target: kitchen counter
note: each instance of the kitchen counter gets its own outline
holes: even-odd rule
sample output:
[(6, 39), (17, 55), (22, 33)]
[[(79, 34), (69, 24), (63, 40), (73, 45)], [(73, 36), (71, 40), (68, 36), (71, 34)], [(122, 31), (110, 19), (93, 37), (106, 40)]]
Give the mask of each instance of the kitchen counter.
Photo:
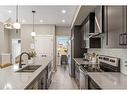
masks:
[(32, 65), (43, 65), (40, 67), (35, 71), (31, 73), (23, 72), (25, 73), (21, 72), (16, 72), (19, 68), (18, 69), (18, 64), (13, 65), (3, 69), (0, 69), (0, 89), (25, 89), (38, 75), (42, 72), (51, 60), (49, 62), (49, 59), (48, 58), (44, 60), (45, 59), (40, 58), (36, 58), (35, 61), (35, 63), (33, 64), (29, 64)]
[(101, 89), (127, 89), (127, 76), (121, 73), (113, 72), (88, 72), (88, 74), (95, 82), (98, 86), (100, 86)]
[(83, 58), (73, 58), (75, 62), (79, 65), (84, 64), (98, 64), (96, 62), (88, 61), (84, 61)]
[(73, 58), (75, 62), (79, 65), (84, 64), (89, 64), (89, 61), (84, 61), (83, 58)]
[[(119, 72), (88, 72), (88, 74), (101, 89), (127, 89), (127, 75), (125, 75)], [(73, 58), (78, 65), (85, 64), (89, 64), (92, 62), (84, 61), (83, 62), (83, 58)]]

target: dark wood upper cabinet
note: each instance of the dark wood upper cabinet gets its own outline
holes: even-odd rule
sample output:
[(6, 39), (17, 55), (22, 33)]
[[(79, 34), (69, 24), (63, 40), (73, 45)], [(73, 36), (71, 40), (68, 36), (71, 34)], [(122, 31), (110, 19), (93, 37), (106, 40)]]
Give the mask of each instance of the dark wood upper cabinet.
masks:
[(81, 42), (82, 44), (81, 30), (81, 26), (74, 26), (72, 29), (71, 34), (72, 32), (72, 42), (71, 40), (72, 44), (72, 57), (74, 58), (78, 58), (79, 57), (80, 58), (84, 56), (82, 55), (88, 51), (84, 48), (81, 48), (82, 46)]
[(105, 6), (104, 9), (104, 15), (105, 13), (104, 18), (104, 25), (105, 23), (104, 27), (105, 35), (103, 43), (103, 47), (106, 48), (123, 48), (123, 46), (119, 44), (122, 43), (119, 41), (123, 41), (124, 40), (120, 38), (120, 34), (122, 34), (125, 30), (125, 20), (126, 22), (125, 17), (124, 13), (125, 15), (125, 10), (123, 6)]
[(81, 26), (74, 26), (71, 31), (71, 35), (72, 39), (71, 40), (71, 60), (70, 73), (71, 77), (75, 77), (75, 66), (73, 58), (82, 58), (84, 53), (88, 52), (87, 51), (87, 49), (86, 48), (82, 48), (82, 43), (81, 45), (83, 37), (83, 35), (81, 38), (82, 33), (81, 35)]
[(86, 40), (85, 42), (86, 38), (85, 27), (85, 26), (84, 24), (81, 28), (81, 48), (85, 48), (86, 46)]

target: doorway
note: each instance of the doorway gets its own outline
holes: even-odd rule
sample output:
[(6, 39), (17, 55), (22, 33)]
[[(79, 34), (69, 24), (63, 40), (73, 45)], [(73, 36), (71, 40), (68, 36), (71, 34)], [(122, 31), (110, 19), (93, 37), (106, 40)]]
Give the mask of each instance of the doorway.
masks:
[[(57, 36), (56, 39), (56, 63), (58, 66), (62, 64), (67, 64), (69, 61), (71, 56), (71, 48), (70, 37), (68, 36)], [(66, 60), (67, 60), (67, 63), (66, 63), (62, 63), (65, 61), (66, 62)], [(66, 56), (68, 58), (66, 59)], [(63, 60), (62, 61), (62, 59), (63, 59)]]
[[(43, 61), (47, 60), (51, 61), (52, 59), (53, 61), (53, 36), (51, 35), (39, 35), (41, 36), (36, 36), (35, 39), (35, 50), (37, 54), (37, 58), (40, 57), (42, 57), (40, 58), (45, 60)], [(43, 64), (44, 62), (41, 63)]]
[(11, 43), (12, 47), (11, 45), (12, 48), (11, 51), (12, 57), (12, 61), (11, 59), (12, 63), (15, 63), (16, 62), (16, 58), (21, 54), (21, 39), (12, 39)]

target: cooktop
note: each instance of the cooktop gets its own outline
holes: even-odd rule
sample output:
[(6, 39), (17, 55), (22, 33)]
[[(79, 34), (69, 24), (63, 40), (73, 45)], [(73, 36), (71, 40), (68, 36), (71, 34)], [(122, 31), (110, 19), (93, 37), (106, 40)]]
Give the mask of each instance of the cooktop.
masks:
[(83, 64), (82, 63), (81, 68), (83, 67), (83, 69), (84, 69), (88, 72), (120, 72), (120, 59), (115, 57), (108, 56), (102, 55), (101, 54), (98, 58), (98, 64)]

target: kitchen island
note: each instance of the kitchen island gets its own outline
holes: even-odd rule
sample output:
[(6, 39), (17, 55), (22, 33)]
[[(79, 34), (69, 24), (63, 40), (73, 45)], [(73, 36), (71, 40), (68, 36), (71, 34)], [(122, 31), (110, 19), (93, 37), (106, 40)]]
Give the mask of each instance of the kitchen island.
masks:
[(44, 89), (41, 87), (38, 86), (42, 84), (42, 81), (44, 81), (44, 77), (42, 76), (47, 76), (45, 79), (48, 77), (48, 66), (50, 64), (52, 64), (52, 60), (49, 60), (48, 58), (44, 60), (41, 59), (43, 58), (36, 58), (34, 63), (32, 64), (26, 64), (29, 65), (41, 65), (36, 71), (32, 72), (16, 72), (18, 69), (19, 71), (18, 64), (15, 64), (6, 68), (2, 69), (0, 69), (0, 89), (42, 89), (40, 88)]

